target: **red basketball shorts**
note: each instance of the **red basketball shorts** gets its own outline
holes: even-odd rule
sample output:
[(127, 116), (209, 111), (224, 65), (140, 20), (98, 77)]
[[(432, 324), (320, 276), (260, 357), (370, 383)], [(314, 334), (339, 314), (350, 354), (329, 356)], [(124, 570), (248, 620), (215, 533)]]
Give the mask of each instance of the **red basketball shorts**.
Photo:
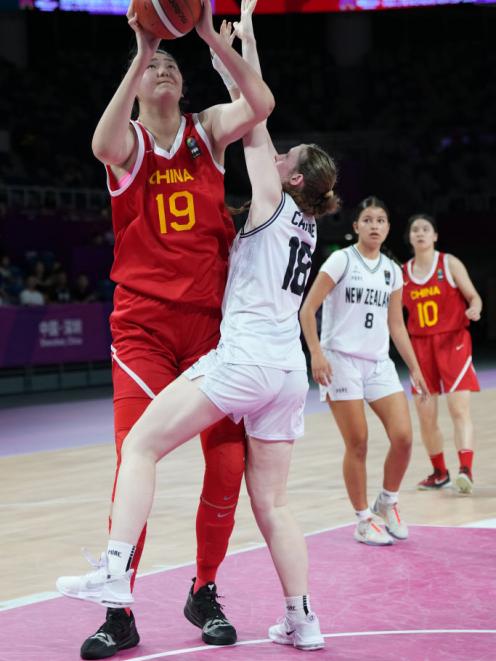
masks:
[(135, 294), (124, 288), (117, 287), (114, 300), (114, 311), (110, 317), (114, 384), (114, 401), (126, 397), (141, 397), (145, 394), (152, 398), (198, 359), (217, 345), (219, 339), (220, 313), (191, 310), (184, 304), (165, 303)]
[[(135, 421), (128, 419), (133, 407), (116, 405), (121, 399), (133, 400), (139, 405), (135, 408), (141, 414), (144, 408), (137, 403), (145, 398), (151, 399), (201, 357), (217, 346), (220, 335), (220, 312), (192, 310), (187, 305), (162, 302), (138, 295), (118, 285), (114, 298), (114, 311), (110, 318), (112, 337), (112, 368), (116, 438), (118, 452), (127, 432)], [(244, 440), (244, 430), (242, 425), (235, 425), (229, 420), (223, 420), (219, 425), (230, 435), (226, 425), (232, 429), (232, 436)]]
[[(469, 391), (480, 391), (480, 386), (472, 362), (472, 342), (470, 334), (465, 327), (457, 331), (424, 336), (412, 336), (411, 341), (422, 372), (431, 394), (437, 394), (468, 390)], [(412, 386), (412, 394), (417, 392)]]

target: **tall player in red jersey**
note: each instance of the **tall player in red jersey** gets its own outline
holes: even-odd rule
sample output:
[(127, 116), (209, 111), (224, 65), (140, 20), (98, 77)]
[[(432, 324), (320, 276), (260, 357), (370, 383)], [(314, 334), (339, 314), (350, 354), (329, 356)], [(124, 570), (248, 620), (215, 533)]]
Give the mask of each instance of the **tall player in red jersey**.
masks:
[(450, 477), (445, 462), (443, 450), (443, 437), (438, 425), (438, 395), (446, 392), (448, 408), (454, 427), (454, 438), (459, 458), (460, 466), (456, 484), (461, 493), (471, 493), (473, 487), (472, 466), (474, 450), (474, 434), (470, 411), (470, 391), (479, 391), (480, 387), (472, 362), (472, 342), (468, 329), (469, 323), (480, 319), (482, 302), (462, 262), (454, 256), (436, 251), (435, 246), (438, 236), (435, 219), (425, 214), (417, 214), (408, 219), (407, 236), (415, 256), (403, 265), (404, 276), (403, 303), (408, 312), (408, 329), (417, 358), (432, 396), (428, 402), (419, 403), (419, 396), (414, 397), (419, 418), (423, 442), (431, 460), (434, 472), (418, 484), (420, 490), (439, 489), (450, 485)]
[[(197, 360), (217, 345), (229, 249), (236, 232), (224, 204), (223, 165), (225, 148), (270, 114), (274, 104), (272, 94), (263, 81), (213, 28), (210, 3), (206, 1), (197, 32), (222, 61), (242, 93), (237, 101), (208, 108), (197, 114), (182, 114), (179, 103), (183, 93), (183, 77), (173, 57), (159, 48), (159, 41), (142, 29), (131, 9), (128, 15), (129, 24), (136, 34), (137, 52), (125, 76), (103, 114), (94, 133), (92, 146), (95, 156), (105, 164), (111, 197), (115, 247), (111, 278), (117, 283), (111, 320), (117, 473), (120, 463), (121, 446), (127, 434), (155, 396)], [(203, 641), (217, 646), (236, 642), (236, 631), (223, 614), (216, 597), (215, 574), (226, 553), (244, 469), (244, 429), (225, 419), (201, 435), (206, 468), (197, 519), (197, 576), (188, 596), (184, 615), (202, 629)], [(98, 631), (84, 642), (80, 654), (85, 659), (105, 658), (138, 644), (139, 639), (132, 612), (108, 608), (106, 621)], [(141, 535), (131, 566), (135, 575), (144, 544), (146, 527)], [(135, 100), (140, 104), (137, 121), (130, 121)]]

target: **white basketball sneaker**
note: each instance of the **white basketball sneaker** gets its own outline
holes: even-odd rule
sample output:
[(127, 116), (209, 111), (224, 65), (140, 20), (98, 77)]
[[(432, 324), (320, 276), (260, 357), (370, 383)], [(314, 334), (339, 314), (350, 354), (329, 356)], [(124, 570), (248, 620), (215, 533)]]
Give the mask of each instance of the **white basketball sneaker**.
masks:
[(359, 520), (354, 533), (355, 540), (364, 544), (374, 546), (384, 546), (393, 544), (393, 540), (391, 536), (371, 519), (366, 519), (364, 520)]
[(384, 502), (384, 501), (379, 494), (372, 508), (372, 512), (383, 519), (386, 529), (390, 535), (399, 540), (406, 540), (408, 537), (408, 526), (401, 520), (398, 509), (397, 503), (392, 505)]
[(122, 608), (134, 603), (130, 585), (130, 579), (134, 570), (128, 570), (124, 575), (112, 576), (108, 573), (107, 556), (103, 552), (99, 561), (94, 560), (86, 551), (85, 556), (94, 569), (90, 572), (82, 576), (63, 576), (58, 578), (56, 582), (57, 590), (65, 596), (88, 601), (112, 608)]
[(275, 643), (287, 645), (291, 645), (298, 649), (308, 651), (321, 649), (325, 646), (325, 642), (320, 630), (319, 620), (315, 614), (310, 611), (303, 620), (292, 622), (286, 617), (279, 623), (270, 627), (268, 633), (269, 638)]

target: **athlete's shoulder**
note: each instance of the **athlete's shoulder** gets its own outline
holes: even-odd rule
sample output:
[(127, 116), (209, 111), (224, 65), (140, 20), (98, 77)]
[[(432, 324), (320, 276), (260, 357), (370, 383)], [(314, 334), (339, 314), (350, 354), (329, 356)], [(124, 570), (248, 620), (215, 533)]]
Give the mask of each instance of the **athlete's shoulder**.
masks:
[(404, 282), (403, 273), (402, 267), (394, 260), (390, 260), (391, 267), (392, 271), (392, 283), (391, 281), (392, 289), (394, 290), (398, 289), (404, 286)]

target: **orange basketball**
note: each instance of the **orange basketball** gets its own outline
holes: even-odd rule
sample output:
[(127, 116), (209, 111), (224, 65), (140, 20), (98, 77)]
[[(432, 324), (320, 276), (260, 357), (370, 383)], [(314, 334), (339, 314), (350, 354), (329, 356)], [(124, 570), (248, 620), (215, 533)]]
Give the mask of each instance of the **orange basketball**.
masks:
[(143, 28), (157, 37), (170, 40), (183, 36), (192, 30), (198, 22), (200, 18), (202, 10), (202, 4), (201, 0), (133, 0), (133, 8), (137, 15), (139, 22)]

